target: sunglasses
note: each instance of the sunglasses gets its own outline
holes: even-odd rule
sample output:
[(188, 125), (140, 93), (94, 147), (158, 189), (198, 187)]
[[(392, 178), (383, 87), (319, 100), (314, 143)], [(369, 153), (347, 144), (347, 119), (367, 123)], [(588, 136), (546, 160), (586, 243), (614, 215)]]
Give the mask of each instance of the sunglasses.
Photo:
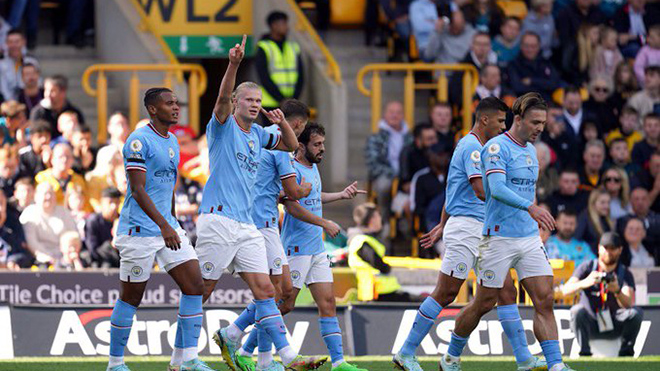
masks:
[(610, 182), (621, 183), (622, 180), (620, 178), (608, 177), (604, 179), (604, 182)]
[(596, 92), (607, 93), (609, 92), (609, 89), (605, 87), (594, 87), (594, 91)]

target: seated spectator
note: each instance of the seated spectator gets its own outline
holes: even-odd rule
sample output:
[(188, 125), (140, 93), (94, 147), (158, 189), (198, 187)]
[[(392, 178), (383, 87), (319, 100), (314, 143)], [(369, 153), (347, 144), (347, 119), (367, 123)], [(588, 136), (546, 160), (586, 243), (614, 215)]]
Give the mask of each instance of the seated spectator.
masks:
[(621, 256), (621, 260), (623, 263), (631, 268), (652, 268), (656, 265), (653, 256), (648, 251), (642, 243), (646, 235), (643, 221), (637, 218), (630, 218), (626, 224), (624, 232), (625, 245)]
[(646, 237), (643, 242), (645, 246), (653, 249), (650, 252), (656, 256), (656, 260), (660, 262), (660, 249), (655, 247), (660, 245), (660, 215), (651, 210), (651, 202), (649, 198), (649, 193), (645, 188), (633, 188), (630, 197), (630, 201), (632, 213), (624, 217), (618, 218), (616, 226), (617, 233), (624, 235), (626, 225), (629, 219), (636, 217), (643, 221), (646, 231)]
[(577, 218), (575, 212), (571, 210), (564, 210), (559, 213), (556, 222), (557, 232), (549, 238), (545, 244), (547, 254), (550, 259), (559, 259), (573, 261), (576, 267), (584, 262), (595, 259), (596, 255), (592, 251), (589, 245), (585, 241), (577, 240), (574, 236), (577, 226)]
[(647, 4), (647, 0), (631, 0), (618, 11), (613, 20), (614, 27), (619, 34), (619, 45), (625, 58), (635, 58), (644, 42), (647, 37), (647, 30), (654, 24), (658, 24), (660, 17), (660, 13), (657, 8), (657, 4)]
[(19, 149), (19, 169), (20, 177), (25, 177), (34, 178), (36, 174), (46, 169), (46, 163), (49, 163), (52, 152), (49, 144), (51, 139), (51, 135), (50, 124), (46, 121), (42, 120), (32, 121), (30, 128), (30, 134), (29, 138), (30, 146)]
[(585, 120), (581, 126), (580, 132), (578, 138), (578, 153), (584, 154), (587, 143), (591, 141), (601, 141), (602, 136), (600, 134), (597, 124), (593, 121)]
[(504, 14), (502, 10), (497, 4), (495, 0), (475, 0), (462, 6), (461, 10), (463, 11), (466, 21), (474, 27), (479, 32), (489, 33), (491, 36), (495, 36), (500, 29), (503, 22)]
[(641, 141), (635, 144), (632, 151), (632, 161), (637, 164), (638, 164), (644, 168), (648, 168), (648, 162), (652, 154), (656, 152), (660, 143), (660, 115), (654, 114), (649, 114), (644, 117), (643, 122), (644, 140)]
[(552, 194), (546, 201), (550, 208), (552, 214), (556, 216), (560, 212), (567, 209), (574, 210), (583, 210), (587, 205), (588, 193), (580, 190), (579, 187), (580, 182), (578, 173), (575, 169), (567, 168), (560, 173), (559, 180), (559, 189)]
[(641, 187), (649, 191), (649, 196), (651, 204), (651, 209), (656, 212), (660, 212), (660, 152), (654, 152), (651, 157), (648, 163), (648, 168), (642, 169), (632, 181), (632, 187), (634, 188)]
[(26, 177), (22, 177), (17, 180), (14, 186), (14, 196), (10, 200), (11, 205), (20, 213), (28, 206), (34, 204), (35, 184), (33, 178)]
[(551, 63), (540, 55), (540, 40), (539, 36), (530, 32), (526, 32), (521, 39), (521, 52), (519, 56), (508, 65), (508, 75), (509, 83), (515, 94), (520, 95), (530, 92), (537, 92), (541, 94), (546, 101), (551, 101), (551, 97), (554, 90), (561, 85), (559, 76)]
[(100, 212), (92, 214), (87, 220), (85, 224), (85, 244), (88, 250), (91, 252), (92, 258), (95, 262), (102, 262), (102, 257), (106, 254), (103, 252), (99, 253), (98, 250), (107, 246), (107, 242), (111, 241), (113, 237), (112, 233), (113, 223), (118, 219), (120, 202), (122, 195), (117, 188), (105, 188), (102, 193)]
[[(589, 339), (617, 337), (622, 338), (619, 356), (633, 356), (635, 343), (643, 318), (643, 313), (640, 308), (634, 307), (635, 284), (633, 275), (624, 264), (620, 262), (623, 242), (616, 233), (605, 233), (598, 243), (598, 258), (583, 263), (575, 269), (573, 275), (563, 286), (561, 290), (564, 296), (569, 296), (580, 293), (580, 303), (571, 307), (571, 325), (580, 346), (579, 356), (592, 356)], [(606, 315), (609, 319), (606, 324), (600, 325), (596, 318), (597, 314), (601, 316)]]
[(591, 79), (598, 77), (603, 77), (609, 80), (613, 80), (614, 78), (617, 66), (624, 60), (622, 55), (618, 47), (618, 34), (613, 28), (606, 26), (602, 26), (600, 29), (600, 35), (599, 36), (600, 42), (595, 49), (592, 63), (590, 64), (589, 75)]
[(57, 205), (56, 200), (56, 196), (52, 186), (48, 183), (41, 183), (36, 188), (35, 199), (36, 203), (27, 207), (21, 214), (19, 219), (24, 229), (28, 248), (29, 248), (35, 257), (38, 264), (52, 264), (61, 258), (60, 245), (60, 239), (63, 233), (70, 231), (76, 232), (76, 226), (73, 218), (69, 211), (63, 206)]
[(418, 171), (429, 166), (428, 160), (425, 153), (437, 144), (437, 136), (435, 131), (430, 124), (418, 124), (413, 131), (413, 142), (402, 149), (400, 160), (400, 187), (404, 192), (409, 193), (411, 183), (414, 174)]
[(0, 112), (2, 117), (0, 117), (0, 129), (2, 130), (3, 140), (1, 145), (8, 144), (12, 145), (16, 144), (23, 145), (25, 141), (25, 130), (28, 124), (25, 113), (25, 105), (19, 103), (13, 100), (3, 102), (0, 106)]
[(602, 141), (598, 140), (592, 140), (588, 142), (587, 141), (583, 155), (584, 166), (581, 168), (580, 175), (580, 189), (587, 191), (592, 191), (599, 183), (603, 168), (605, 157), (605, 147)]
[(492, 49), (497, 55), (497, 59), (505, 68), (508, 63), (517, 58), (520, 51), (520, 33), (521, 25), (520, 20), (514, 17), (507, 17), (503, 22), (500, 31), (500, 35), (495, 36), (492, 43)]
[(631, 210), (629, 199), (630, 187), (628, 177), (626, 173), (622, 168), (612, 167), (604, 172), (601, 181), (601, 187), (609, 193), (611, 198), (610, 205), (610, 218), (615, 222), (620, 218), (629, 214)]
[(90, 255), (85, 251), (81, 251), (82, 247), (82, 242), (78, 233), (71, 231), (63, 233), (60, 239), (60, 247), (61, 257), (55, 262), (54, 266), (55, 270), (82, 271), (91, 265), (88, 255)]
[(592, 0), (575, 0), (559, 13), (557, 19), (561, 21), (556, 23), (556, 26), (561, 48), (562, 64), (564, 72), (568, 73), (567, 78), (574, 75), (575, 70), (571, 68), (578, 59), (578, 34), (581, 26), (586, 24), (593, 25), (599, 25), (605, 23), (606, 19)]
[(51, 147), (59, 143), (66, 143), (70, 145), (72, 144), (74, 130), (75, 131), (80, 125), (77, 114), (72, 111), (65, 111), (58, 116), (57, 123), (57, 129), (61, 136), (54, 138), (51, 142)]
[[(472, 38), (469, 52), (459, 63), (474, 65), (479, 72), (486, 64), (493, 64), (497, 63), (497, 55), (491, 50), (491, 41), (490, 37), (487, 33), (477, 32)], [(463, 102), (463, 72), (456, 71), (452, 73), (449, 82), (449, 96), (450, 102), (462, 106)]]
[[(410, 210), (420, 218), (420, 226), (425, 231), (431, 230), (440, 220), (440, 216), (444, 202), (444, 191), (446, 183), (446, 178), (449, 154), (437, 154), (429, 151), (427, 154), (430, 166), (415, 173), (411, 185), (411, 201)], [(429, 208), (433, 208), (438, 213), (432, 213), (438, 217), (436, 220), (427, 220)]]
[(452, 110), (450, 105), (442, 102), (438, 102), (431, 108), (430, 115), (430, 121), (433, 128), (434, 128), (437, 135), (437, 144), (432, 147), (432, 150), (437, 153), (449, 153), (453, 151), (455, 144), (455, 133), (452, 128)]
[(74, 185), (67, 188), (65, 194), (65, 206), (70, 212), (76, 224), (77, 230), (81, 238), (85, 239), (85, 222), (87, 218), (91, 213), (86, 209), (87, 201), (87, 197), (83, 189), (79, 186)]
[(389, 209), (391, 198), (392, 180), (399, 175), (399, 161), (401, 152), (404, 146), (409, 143), (408, 126), (403, 117), (403, 106), (400, 102), (394, 101), (388, 103), (385, 107), (383, 117), (379, 122), (379, 131), (368, 138), (365, 150), (365, 155), (368, 172), (368, 178), (372, 185), (372, 191), (376, 193), (378, 197), (378, 204), (382, 209), (384, 219), (389, 217)]
[(531, 0), (531, 7), (527, 16), (522, 23), (521, 34), (531, 33), (538, 35), (540, 41), (541, 57), (549, 60), (552, 56), (552, 50), (558, 43), (555, 31), (555, 23), (552, 15), (553, 7), (553, 0)]
[(612, 103), (609, 98), (612, 90), (609, 81), (602, 77), (596, 77), (589, 82), (589, 99), (583, 104), (584, 116), (591, 121), (597, 123), (597, 127), (601, 136), (602, 136), (618, 128), (617, 121), (618, 112)]
[(621, 111), (622, 107), (625, 106), (630, 98), (639, 91), (639, 89), (632, 66), (625, 61), (623, 61), (617, 65), (614, 76), (614, 91), (611, 98), (612, 102), (618, 111)]
[(28, 63), (23, 65), (21, 73), (23, 88), (19, 90), (17, 94), (18, 98), (17, 97), (18, 102), (26, 106), (26, 114), (29, 114), (33, 108), (39, 104), (44, 97), (44, 90), (40, 85), (40, 74), (39, 67), (34, 64)]
[(476, 89), (473, 99), (473, 105), (475, 108), (479, 101), (488, 97), (496, 97), (502, 99), (508, 106), (512, 105), (516, 98), (513, 94), (501, 84), (501, 75), (500, 68), (496, 65), (490, 64), (486, 64), (479, 70), (479, 84)]
[(14, 187), (19, 175), (18, 170), (18, 155), (14, 146), (6, 145), (0, 147), (0, 186), (6, 198), (12, 198), (14, 191)]
[(639, 117), (637, 111), (633, 108), (628, 106), (624, 106), (619, 117), (619, 123), (618, 127), (608, 133), (605, 142), (609, 147), (614, 139), (623, 139), (627, 145), (630, 152), (632, 152), (635, 144), (643, 140), (645, 138), (638, 129), (639, 123)]
[(74, 163), (72, 168), (77, 174), (84, 175), (95, 167), (97, 150), (97, 149), (91, 146), (93, 142), (91, 129), (87, 125), (77, 126), (72, 135), (72, 139), (71, 143), (73, 148)]
[(107, 126), (107, 130), (109, 135), (108, 144), (116, 146), (121, 152), (128, 136), (131, 132), (127, 117), (123, 113), (119, 112), (115, 112), (109, 118)]
[(611, 161), (611, 166), (622, 170), (626, 173), (628, 179), (634, 179), (639, 171), (642, 170), (640, 166), (630, 161), (630, 153), (626, 140), (622, 138), (618, 138), (613, 140), (610, 144), (609, 149), (609, 153)]
[(193, 245), (195, 244), (197, 238), (196, 231), (196, 222), (198, 214), (199, 205), (201, 204), (201, 199), (203, 190), (203, 186), (197, 182), (187, 178), (181, 177), (177, 183), (177, 187), (175, 190), (175, 206), (176, 216), (182, 227)]
[(429, 62), (448, 64), (453, 64), (458, 63), (466, 57), (469, 51), (474, 36), (477, 32), (470, 24), (466, 24), (462, 11), (456, 11), (451, 14), (451, 20), (448, 24), (441, 18), (436, 20), (435, 27), (429, 38), (428, 43), (424, 52), (424, 59)]
[(539, 167), (539, 173), (538, 180), (536, 184), (537, 197), (539, 201), (543, 202), (554, 192), (556, 191), (558, 187), (559, 175), (555, 167), (550, 166), (551, 162), (551, 151), (548, 145), (540, 141), (535, 144)]
[(115, 170), (119, 168), (123, 169), (123, 162), (121, 154), (121, 149), (113, 145), (108, 145), (99, 150), (96, 157), (96, 161), (94, 169), (85, 175), (86, 182), (88, 186), (88, 196), (90, 204), (95, 212), (100, 212), (102, 190), (109, 187), (117, 187), (114, 176)]
[(22, 66), (26, 64), (38, 65), (38, 61), (34, 57), (30, 56), (25, 53), (25, 39), (19, 30), (13, 30), (8, 33), (6, 41), (6, 51), (4, 57), (0, 62), (0, 92), (6, 100), (17, 100), (19, 91), (23, 88), (22, 73)]
[(34, 259), (27, 247), (24, 231), (19, 219), (20, 214), (7, 200), (4, 193), (0, 192), (0, 242), (3, 246), (2, 248), (6, 254), (5, 262), (8, 268), (30, 268)]
[(576, 86), (581, 86), (587, 83), (589, 79), (589, 74), (595, 55), (596, 49), (599, 44), (599, 26), (589, 23), (585, 23), (579, 26), (575, 47), (568, 52), (573, 53), (567, 57), (565, 55), (562, 60), (561, 69), (565, 80)]
[(421, 56), (425, 55), (429, 39), (433, 33), (436, 26), (436, 22), (439, 18), (437, 8), (435, 2), (432, 0), (415, 0), (411, 2), (409, 9), (410, 24), (412, 29), (412, 33), (415, 37), (419, 54)]
[(566, 129), (570, 135), (577, 140), (580, 133), (582, 124), (585, 120), (584, 111), (582, 107), (582, 99), (580, 91), (578, 88), (572, 86), (564, 88), (562, 119), (568, 124)]
[(598, 242), (603, 234), (613, 230), (614, 226), (610, 217), (610, 206), (611, 198), (608, 192), (603, 189), (594, 189), (590, 194), (587, 209), (581, 212), (578, 218), (578, 226), (576, 230), (575, 237), (588, 243), (591, 247), (593, 252), (597, 253)]
[(57, 128), (57, 121), (59, 117), (63, 112), (74, 111), (77, 115), (80, 124), (84, 124), (84, 118), (81, 111), (70, 103), (67, 98), (68, 81), (65, 76), (58, 75), (46, 78), (44, 84), (45, 89), (44, 92), (45, 98), (36, 106), (31, 110), (30, 117), (30, 121), (45, 120), (50, 124), (52, 138), (56, 138), (62, 134)]
[(634, 70), (640, 86), (645, 86), (645, 69), (650, 66), (660, 66), (660, 24), (652, 27), (648, 30), (647, 44), (643, 46), (635, 58), (634, 66)]
[(627, 104), (637, 110), (639, 114), (643, 117), (652, 112), (657, 112), (655, 107), (660, 104), (660, 65), (646, 67), (644, 77), (645, 75), (645, 82), (643, 90), (636, 93), (628, 100)]
[(84, 178), (80, 175), (76, 174), (72, 169), (73, 161), (73, 156), (71, 148), (68, 144), (62, 143), (56, 145), (53, 149), (51, 164), (52, 167), (41, 172), (36, 175), (35, 179), (38, 185), (42, 183), (47, 183), (51, 184), (52, 188), (56, 195), (56, 201), (58, 205), (65, 205), (65, 193), (67, 188), (73, 186), (80, 187), (85, 193), (87, 188)]
[(546, 129), (541, 133), (541, 139), (544, 143), (548, 144), (557, 157), (557, 167), (560, 169), (571, 167), (576, 167), (577, 160), (575, 155), (578, 147), (576, 138), (569, 133), (566, 128), (568, 124), (566, 124), (562, 116), (562, 109), (555, 105), (551, 104), (548, 110)]

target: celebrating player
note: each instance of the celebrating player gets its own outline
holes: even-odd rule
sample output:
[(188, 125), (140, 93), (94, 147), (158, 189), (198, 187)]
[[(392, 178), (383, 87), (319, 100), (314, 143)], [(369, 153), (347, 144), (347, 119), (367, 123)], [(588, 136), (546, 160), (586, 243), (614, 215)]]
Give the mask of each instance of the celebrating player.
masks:
[(447, 354), (441, 358), (441, 370), (460, 370), (460, 356), (469, 336), (483, 315), (490, 311), (496, 303), (499, 291), (503, 286), (510, 269), (515, 268), (523, 286), (534, 304), (534, 332), (541, 345), (550, 371), (566, 371), (570, 370), (562, 361), (553, 309), (553, 273), (539, 234), (539, 226), (546, 230), (554, 230), (555, 221), (549, 212), (534, 204), (538, 171), (538, 163), (533, 143), (542, 132), (547, 119), (547, 105), (538, 93), (527, 93), (517, 99), (513, 106), (514, 122), (511, 130), (488, 141), (481, 150), (482, 168), (486, 198), (485, 219), (476, 267), (478, 285), (476, 297), (457, 318)]
[[(357, 182), (352, 183), (341, 192), (324, 194), (317, 164), (322, 161), (324, 155), (325, 129), (316, 123), (309, 123), (299, 137), (299, 147), (296, 153), (294, 165), (298, 181), (305, 179), (311, 183), (312, 187), (311, 193), (297, 201), (285, 200), (286, 211), (282, 231), (283, 244), (288, 256), (294, 290), (281, 307), (283, 314), (292, 310), (297, 296), (305, 283), (307, 285), (318, 307), (320, 332), (332, 359), (332, 370), (341, 371), (355, 371), (362, 370), (344, 360), (341, 331), (336, 314), (336, 307), (333, 288), (333, 277), (329, 257), (326, 252), (323, 241), (323, 227), (329, 222), (322, 218), (322, 205), (340, 200), (353, 199), (356, 195), (367, 192), (357, 189)], [(269, 346), (264, 349), (271, 350)], [(262, 348), (260, 343), (260, 353)]]
[(179, 161), (179, 147), (176, 138), (168, 133), (169, 126), (178, 123), (179, 107), (177, 97), (168, 88), (151, 88), (146, 93), (143, 101), (151, 119), (149, 124), (135, 131), (129, 136), (123, 149), (124, 163), (128, 178), (128, 193), (125, 199), (119, 222), (115, 244), (120, 254), (121, 299), (117, 301), (111, 316), (109, 371), (129, 371), (123, 360), (124, 349), (128, 340), (136, 310), (140, 303), (155, 259), (160, 267), (169, 273), (182, 291), (179, 308), (175, 346), (169, 370), (189, 370), (204, 371), (212, 369), (198, 359), (197, 348), (202, 322), (202, 296), (204, 287), (196, 254), (185, 233), (175, 218), (173, 199)]
[[(473, 268), (478, 255), (477, 247), (481, 238), (484, 216), (484, 191), (481, 170), (481, 151), (485, 142), (498, 135), (505, 127), (505, 120), (508, 107), (498, 98), (491, 97), (481, 100), (476, 109), (476, 122), (471, 132), (459, 141), (451, 160), (448, 174), (446, 206), (443, 210), (441, 223), (421, 239), (422, 247), (428, 248), (438, 241), (443, 234), (446, 249), (436, 287), (431, 296), (427, 297), (420, 307), (414, 323), (402, 348), (393, 358), (395, 365), (406, 371), (422, 371), (415, 357), (416, 349), (430, 330), (442, 309), (454, 301), (469, 272)], [(528, 349), (526, 337), (516, 303), (516, 290), (510, 275), (506, 275), (504, 287), (497, 296), (498, 306), (498, 316), (513, 349), (519, 371), (538, 369), (545, 366), (545, 362), (531, 355)]]
[[(249, 287), (256, 301), (233, 324), (214, 333), (214, 339), (222, 349), (223, 357), (232, 370), (236, 369), (235, 354), (247, 323), (256, 323), (261, 334), (270, 336), (287, 368), (300, 370), (318, 367), (326, 359), (299, 356), (288, 343), (281, 315), (274, 300), (275, 290), (268, 276), (268, 266), (263, 236), (257, 229), (251, 216), (255, 183), (262, 148), (289, 151), (295, 150), (298, 144), (295, 134), (279, 110), (269, 114), (282, 133), (267, 132), (254, 122), (261, 109), (261, 91), (257, 84), (250, 82), (241, 83), (233, 93), (237, 70), (244, 55), (246, 37), (244, 34), (242, 43), (229, 51), (229, 65), (222, 80), (212, 117), (207, 126), (206, 133), (209, 147), (210, 177), (204, 188), (197, 228), (198, 241), (196, 246), (205, 286), (204, 296), (205, 300), (211, 295), (224, 269), (238, 273)], [(281, 370), (282, 366), (272, 360), (270, 352), (258, 363), (268, 365), (257, 369)]]

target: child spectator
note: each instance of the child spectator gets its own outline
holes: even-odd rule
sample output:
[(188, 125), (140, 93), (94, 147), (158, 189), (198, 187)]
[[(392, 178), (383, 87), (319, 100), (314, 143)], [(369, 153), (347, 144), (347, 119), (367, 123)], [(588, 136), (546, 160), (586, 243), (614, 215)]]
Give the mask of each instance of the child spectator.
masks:
[(72, 144), (73, 150), (74, 161), (72, 169), (78, 174), (83, 175), (92, 170), (95, 166), (97, 150), (92, 145), (93, 142), (91, 129), (85, 125), (79, 125), (73, 132), (71, 144)]
[(61, 256), (54, 265), (55, 270), (81, 271), (90, 266), (90, 262), (86, 251), (81, 251), (82, 247), (82, 243), (80, 237), (77, 232), (70, 231), (62, 234), (60, 241), (60, 248)]
[(18, 212), (22, 212), (26, 208), (34, 203), (35, 188), (35, 184), (33, 178), (26, 177), (22, 177), (17, 180), (14, 187), (14, 197), (10, 200), (12, 205)]
[(108, 187), (117, 187), (114, 176), (115, 170), (119, 168), (123, 170), (123, 163), (121, 153), (121, 149), (113, 145), (109, 145), (100, 149), (97, 154), (95, 166), (93, 170), (87, 173), (85, 177), (87, 182), (89, 201), (95, 212), (100, 212), (100, 202), (102, 190)]
[(501, 34), (496, 36), (493, 40), (492, 45), (492, 50), (497, 54), (499, 62), (504, 66), (517, 57), (520, 51), (520, 40), (519, 40), (521, 25), (519, 20), (514, 17), (507, 17), (503, 22), (500, 30)]
[[(83, 177), (73, 172), (72, 168), (73, 162), (73, 156), (71, 148), (67, 143), (61, 143), (54, 146), (51, 163), (52, 167), (37, 174), (35, 178), (37, 184), (46, 183), (50, 183), (56, 195), (58, 205), (65, 205), (65, 193), (68, 188), (72, 186), (76, 186), (81, 188), (85, 193), (87, 188)], [(91, 207), (86, 207), (87, 210), (91, 211)]]
[(25, 105), (21, 104), (13, 100), (3, 102), (0, 106), (1, 115), (0, 122), (0, 128), (2, 131), (3, 138), (2, 145), (7, 144), (13, 145), (17, 143), (22, 146), (25, 141), (25, 130), (28, 124), (25, 112)]
[(639, 124), (639, 117), (637, 111), (633, 108), (629, 106), (624, 106), (619, 117), (619, 127), (609, 133), (606, 138), (606, 144), (609, 146), (614, 139), (623, 138), (628, 146), (628, 150), (632, 151), (636, 143), (641, 142), (644, 138), (643, 134), (638, 130)]
[(18, 178), (18, 157), (17, 152), (14, 146), (6, 145), (0, 147), (0, 187), (7, 199), (13, 197), (15, 183)]
[(49, 144), (51, 139), (51, 130), (50, 125), (47, 121), (41, 120), (32, 121), (30, 128), (30, 139), (29, 137), (30, 146), (22, 148), (19, 152), (20, 161), (19, 170), (21, 177), (35, 178), (36, 174), (46, 169), (46, 164), (50, 162), (51, 152)]
[(660, 65), (650, 65), (645, 68), (644, 75), (644, 88), (640, 91), (636, 93), (628, 100), (628, 104), (637, 110), (642, 117), (649, 113), (656, 112), (660, 109)]
[(609, 153), (611, 161), (611, 166), (621, 169), (625, 171), (629, 179), (633, 179), (636, 175), (641, 169), (640, 165), (630, 161), (630, 151), (625, 139), (621, 138), (617, 138), (612, 140), (609, 147)]
[(76, 224), (77, 230), (81, 237), (85, 239), (85, 220), (90, 214), (85, 207), (87, 204), (87, 198), (83, 189), (79, 186), (74, 185), (67, 188), (65, 195), (65, 206), (71, 213)]
[(593, 61), (590, 67), (589, 74), (592, 80), (593, 79), (598, 76), (604, 76), (610, 79), (613, 79), (618, 65), (624, 60), (622, 55), (618, 48), (618, 34), (613, 28), (606, 26), (601, 26), (600, 31), (600, 43), (596, 48), (593, 57)]
[(611, 99), (614, 106), (620, 111), (621, 109), (626, 103), (639, 89), (635, 75), (632, 66), (624, 60), (617, 65), (614, 75), (614, 92)]
[(80, 126), (78, 115), (73, 111), (65, 111), (58, 116), (57, 123), (57, 129), (61, 134), (61, 136), (53, 139), (51, 146), (60, 143), (66, 143), (71, 145), (74, 131)]
[(85, 226), (85, 245), (92, 255), (92, 259), (96, 262), (101, 262), (103, 254), (98, 252), (99, 249), (113, 238), (112, 232), (113, 224), (119, 217), (119, 208), (122, 196), (118, 189), (114, 188), (105, 188), (102, 192), (100, 212), (92, 214), (88, 217)]
[(640, 85), (640, 86), (644, 86), (644, 73), (647, 66), (660, 66), (660, 24), (650, 27), (648, 33), (647, 44), (641, 48), (635, 59), (634, 68), (635, 74)]

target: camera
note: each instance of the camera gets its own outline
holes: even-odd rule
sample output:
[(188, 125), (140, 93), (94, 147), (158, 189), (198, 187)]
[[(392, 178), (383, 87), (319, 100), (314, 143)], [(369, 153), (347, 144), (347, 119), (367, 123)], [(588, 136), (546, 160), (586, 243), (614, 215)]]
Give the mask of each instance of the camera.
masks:
[(600, 282), (609, 283), (613, 282), (616, 278), (615, 273), (613, 272), (599, 272), (599, 278)]

